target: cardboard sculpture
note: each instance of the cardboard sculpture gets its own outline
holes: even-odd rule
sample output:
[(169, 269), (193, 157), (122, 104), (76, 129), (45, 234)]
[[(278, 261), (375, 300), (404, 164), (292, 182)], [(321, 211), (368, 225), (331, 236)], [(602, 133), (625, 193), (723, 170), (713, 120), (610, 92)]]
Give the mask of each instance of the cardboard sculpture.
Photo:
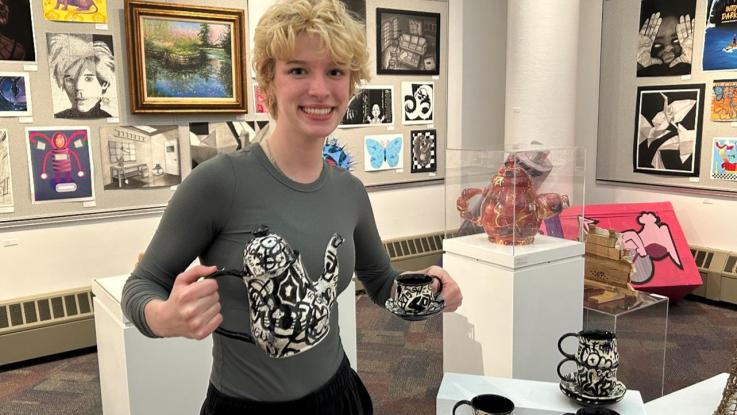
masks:
[(592, 292), (587, 297), (588, 301), (598, 304), (622, 299), (626, 297), (635, 297), (637, 292), (630, 287), (630, 277), (634, 270), (634, 266), (632, 262), (632, 255), (629, 250), (625, 249), (622, 243), (622, 234), (614, 231), (597, 227), (593, 225), (588, 228), (585, 245), (585, 259), (584, 278), (585, 290)]

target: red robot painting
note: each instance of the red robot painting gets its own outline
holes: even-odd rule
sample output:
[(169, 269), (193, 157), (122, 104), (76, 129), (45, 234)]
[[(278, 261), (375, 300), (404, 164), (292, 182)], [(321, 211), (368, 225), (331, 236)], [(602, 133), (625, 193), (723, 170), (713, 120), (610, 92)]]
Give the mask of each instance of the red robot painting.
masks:
[(91, 165), (89, 153), (89, 134), (87, 129), (66, 129), (62, 130), (38, 130), (28, 131), (29, 153), (33, 175), (32, 180), (33, 184), (35, 201), (87, 197), (91, 197)]

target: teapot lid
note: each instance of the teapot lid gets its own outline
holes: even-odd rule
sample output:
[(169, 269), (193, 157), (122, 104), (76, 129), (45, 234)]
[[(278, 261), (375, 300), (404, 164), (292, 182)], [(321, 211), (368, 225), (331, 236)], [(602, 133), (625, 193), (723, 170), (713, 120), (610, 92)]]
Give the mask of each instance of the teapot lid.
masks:
[(259, 276), (265, 274), (278, 274), (291, 264), (296, 260), (296, 254), (283, 237), (275, 233), (271, 233), (266, 225), (260, 225), (253, 233), (254, 237), (246, 246), (244, 250), (244, 270), (251, 276)]
[(517, 164), (514, 155), (510, 154), (507, 158), (502, 166), (500, 167), (494, 180), (494, 184), (505, 186), (516, 186), (529, 187), (531, 183), (530, 178), (526, 171)]

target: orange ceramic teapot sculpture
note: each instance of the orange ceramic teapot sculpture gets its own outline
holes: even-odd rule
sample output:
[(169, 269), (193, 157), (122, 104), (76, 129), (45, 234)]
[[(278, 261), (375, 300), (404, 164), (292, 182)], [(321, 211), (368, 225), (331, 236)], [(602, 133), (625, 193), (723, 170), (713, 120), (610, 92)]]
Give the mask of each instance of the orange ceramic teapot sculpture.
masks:
[[(530, 176), (521, 166), (517, 165), (516, 158), (510, 154), (489, 185), (483, 189), (477, 188), (468, 188), (463, 190), (456, 203), (461, 217), (483, 228), (491, 242), (504, 245), (520, 245), (533, 244), (535, 236), (538, 232), (542, 220), (556, 215), (569, 206), (568, 196), (554, 193), (547, 193), (537, 194)], [(477, 217), (469, 207), (469, 200), (480, 193), (482, 199), (479, 213)]]

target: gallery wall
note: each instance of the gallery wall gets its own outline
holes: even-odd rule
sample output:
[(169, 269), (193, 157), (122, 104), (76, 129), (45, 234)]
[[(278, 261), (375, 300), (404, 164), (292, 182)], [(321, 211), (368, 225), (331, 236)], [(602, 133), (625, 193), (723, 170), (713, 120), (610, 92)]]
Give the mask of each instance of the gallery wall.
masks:
[[(669, 201), (673, 204), (677, 216), (689, 244), (730, 251), (735, 251), (734, 236), (737, 232), (737, 222), (732, 219), (736, 207), (735, 196), (728, 196), (690, 193), (684, 190), (651, 186), (620, 185), (596, 180), (597, 133), (601, 127), (599, 120), (610, 115), (600, 113), (599, 102), (600, 94), (605, 93), (598, 88), (604, 80), (599, 80), (600, 59), (603, 52), (601, 35), (603, 3), (613, 3), (625, 1), (631, 6), (637, 7), (637, 1), (623, 0), (581, 1), (578, 85), (576, 136), (576, 144), (587, 149), (587, 166), (593, 167), (587, 169), (586, 189), (587, 203), (595, 204), (612, 203), (631, 203)], [(697, 3), (697, 20), (704, 17), (704, 2)], [(631, 140), (630, 129), (634, 127), (634, 118), (626, 122), (627, 138)], [(702, 34), (696, 36), (696, 42), (703, 41)], [(628, 26), (638, 26), (635, 21)], [(633, 116), (634, 104), (629, 114)], [(699, 59), (695, 65), (701, 65)], [(636, 91), (631, 89), (632, 95)]]
[[(161, 213), (143, 211), (133, 215), (64, 223), (35, 222), (0, 230), (0, 260), (4, 265), (0, 275), (0, 301), (55, 291), (89, 286), (91, 279), (104, 276), (124, 274), (130, 271), (138, 254), (143, 251), (154, 232)], [(431, 181), (426, 184), (415, 185), (411, 187), (372, 189), (370, 194), (378, 226), (383, 238), (387, 239), (443, 230), (442, 204), (428, 204), (427, 200), (443, 200), (443, 182)], [(403, 9), (430, 10), (447, 16), (447, 2), (417, 0), (402, 4)], [(191, 116), (146, 116), (147, 123), (190, 123)], [(109, 27), (123, 27), (123, 15), (117, 0), (112, 2)], [(392, 2), (369, 1), (367, 5), (369, 19), (376, 7), (398, 7)], [(402, 80), (414, 80), (418, 78), (391, 75), (389, 83), (397, 82), (394, 93), (398, 93)], [(427, 76), (440, 89), (444, 89), (447, 76), (443, 73), (436, 78)], [(53, 23), (59, 32), (74, 32), (79, 25), (68, 26), (62, 23)], [(229, 0), (221, 2), (223, 7), (243, 7), (244, 1)], [(207, 120), (218, 121), (233, 118), (223, 115), (208, 116)], [(119, 97), (126, 95), (125, 81), (119, 80)], [(439, 131), (444, 130), (444, 119), (432, 125)], [(120, 98), (121, 114), (127, 107), (126, 98)], [(181, 3), (206, 4), (197, 0), (182, 0)], [(395, 97), (395, 110), (399, 115), (399, 97)], [(445, 116), (446, 108), (437, 108), (437, 113)], [(369, 34), (369, 44), (375, 43), (373, 36)], [(402, 124), (397, 124), (394, 130), (403, 130)], [(125, 53), (123, 45), (116, 53)], [(353, 134), (360, 135), (359, 129), (354, 129)], [(252, 119), (250, 114), (243, 119)], [(408, 167), (404, 173), (410, 174)], [(403, 173), (394, 173), (397, 177)]]

